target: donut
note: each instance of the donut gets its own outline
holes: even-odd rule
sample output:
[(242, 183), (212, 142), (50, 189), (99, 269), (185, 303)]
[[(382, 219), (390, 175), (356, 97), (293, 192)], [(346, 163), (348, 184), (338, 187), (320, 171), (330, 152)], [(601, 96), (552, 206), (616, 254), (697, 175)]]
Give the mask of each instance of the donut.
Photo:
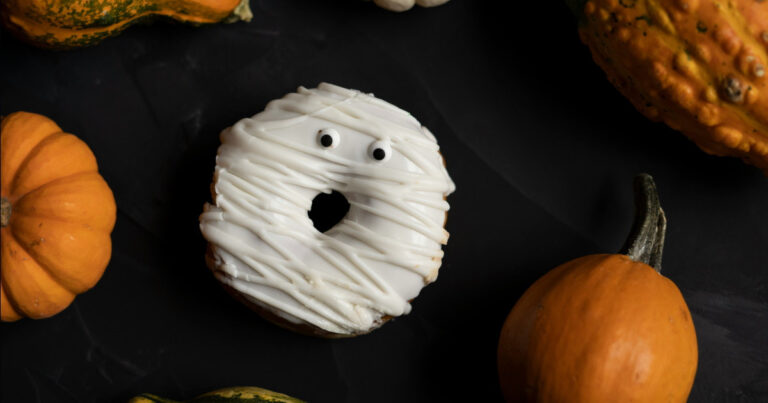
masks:
[[(268, 103), (265, 110), (222, 131), (211, 190), (212, 202), (206, 204), (200, 218), (200, 230), (208, 243), (207, 262), (216, 279), (238, 299), (270, 321), (297, 332), (326, 337), (347, 337), (368, 333), (390, 319), (411, 312), (411, 302), (424, 286), (436, 280), (443, 256), (442, 246), (447, 243), (448, 233), (444, 228), (449, 208), (446, 198), (455, 189), (434, 136), (409, 113), (371, 95), (322, 82), (316, 89), (303, 88)], [(308, 214), (317, 195), (338, 191), (349, 202), (349, 210), (340, 222), (324, 233), (316, 229)]]

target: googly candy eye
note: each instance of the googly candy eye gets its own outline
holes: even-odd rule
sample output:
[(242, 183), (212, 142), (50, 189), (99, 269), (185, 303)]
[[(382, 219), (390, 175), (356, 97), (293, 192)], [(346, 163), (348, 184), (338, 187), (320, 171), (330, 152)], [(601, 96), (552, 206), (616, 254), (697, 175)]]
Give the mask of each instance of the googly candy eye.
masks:
[(391, 146), (389, 142), (383, 141), (376, 141), (369, 146), (368, 152), (370, 157), (375, 160), (379, 162), (383, 162), (389, 159), (392, 153)]
[(318, 130), (317, 138), (318, 144), (325, 148), (331, 149), (335, 148), (339, 144), (340, 140), (339, 134), (337, 130), (330, 128)]

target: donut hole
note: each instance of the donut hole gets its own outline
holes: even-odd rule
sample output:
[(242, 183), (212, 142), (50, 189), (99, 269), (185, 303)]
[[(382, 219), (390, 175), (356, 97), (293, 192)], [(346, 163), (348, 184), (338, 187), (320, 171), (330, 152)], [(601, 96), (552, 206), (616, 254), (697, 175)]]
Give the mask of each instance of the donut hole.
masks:
[(350, 205), (345, 196), (335, 190), (329, 194), (323, 193), (318, 194), (313, 200), (311, 209), (307, 214), (312, 221), (314, 226), (319, 232), (324, 233), (332, 228), (343, 219), (349, 210)]

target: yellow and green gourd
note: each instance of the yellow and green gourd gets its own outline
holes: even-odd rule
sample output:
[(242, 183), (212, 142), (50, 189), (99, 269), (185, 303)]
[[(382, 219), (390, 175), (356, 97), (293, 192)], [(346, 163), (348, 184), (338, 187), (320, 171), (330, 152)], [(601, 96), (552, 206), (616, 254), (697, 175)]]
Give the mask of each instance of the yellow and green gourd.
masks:
[(186, 401), (178, 401), (164, 398), (149, 394), (142, 394), (131, 399), (128, 403), (304, 403), (303, 401), (283, 394), (256, 387), (231, 387), (210, 392)]
[(109, 37), (116, 35), (131, 25), (163, 17), (185, 23), (196, 25), (223, 22), (250, 21), (253, 17), (247, 0), (1, 0), (0, 5), (0, 21), (5, 28), (20, 39), (33, 45), (46, 48), (67, 49), (93, 45)]

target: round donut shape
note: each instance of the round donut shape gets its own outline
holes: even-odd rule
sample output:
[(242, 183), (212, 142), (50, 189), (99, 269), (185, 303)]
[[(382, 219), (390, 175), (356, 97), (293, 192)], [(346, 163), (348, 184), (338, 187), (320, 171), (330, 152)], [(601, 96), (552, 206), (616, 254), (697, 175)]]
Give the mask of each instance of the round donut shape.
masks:
[[(313, 89), (302, 88), (268, 104), (263, 112), (242, 120), (222, 132), (212, 188), (213, 203), (207, 204), (200, 218), (201, 231), (209, 243), (207, 261), (214, 274), (230, 293), (267, 319), (298, 332), (326, 337), (346, 337), (367, 333), (391, 318), (411, 312), (410, 302), (425, 285), (435, 281), (443, 256), (442, 247), (449, 238), (444, 226), (449, 206), (445, 199), (454, 189), (434, 136), (408, 113), (371, 95), (324, 83)], [(307, 215), (317, 194), (335, 191), (345, 196), (350, 205), (348, 213), (336, 226), (321, 234)]]

